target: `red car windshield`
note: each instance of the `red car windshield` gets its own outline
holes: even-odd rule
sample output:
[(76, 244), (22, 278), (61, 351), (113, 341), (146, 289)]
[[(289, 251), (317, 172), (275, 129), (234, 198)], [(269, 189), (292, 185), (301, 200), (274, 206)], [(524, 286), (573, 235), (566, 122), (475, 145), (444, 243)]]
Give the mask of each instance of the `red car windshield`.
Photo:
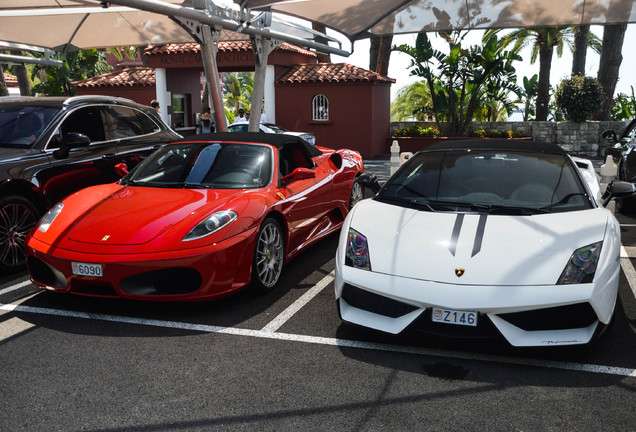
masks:
[(166, 146), (149, 156), (121, 181), (125, 185), (153, 187), (184, 188), (193, 188), (236, 189), (258, 188), (266, 186), (272, 181), (272, 150), (269, 146), (251, 144), (221, 143), (185, 143)]

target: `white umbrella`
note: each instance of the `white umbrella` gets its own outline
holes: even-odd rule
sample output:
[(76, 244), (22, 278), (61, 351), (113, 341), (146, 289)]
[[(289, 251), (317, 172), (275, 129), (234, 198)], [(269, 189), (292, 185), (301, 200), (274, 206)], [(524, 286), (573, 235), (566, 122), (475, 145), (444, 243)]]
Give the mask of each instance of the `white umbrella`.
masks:
[(238, 4), (253, 10), (269, 10), (283, 13), (323, 24), (344, 34), (351, 40), (367, 37), (369, 33), (380, 35), (401, 34), (443, 30), (466, 29), (543, 27), (562, 25), (602, 24), (619, 24), (636, 22), (636, 11), (633, 0), (233, 0)]
[[(222, 100), (219, 92), (218, 74), (215, 59), (214, 41), (209, 34), (209, 27), (219, 30), (218, 36), (220, 40), (242, 40), (257, 36), (262, 39), (283, 40), (305, 46), (324, 47), (313, 41), (313, 32), (273, 20), (267, 15), (262, 21), (247, 14), (239, 14), (238, 8), (229, 0), (214, 0), (206, 12), (208, 4), (200, 0), (130, 0), (126, 1), (74, 0), (1, 0), (0, 5), (0, 47), (23, 49), (25, 45), (66, 52), (78, 49), (165, 44), (169, 43), (192, 42), (194, 33), (201, 44), (206, 72), (218, 127), (224, 129), (225, 120), (222, 114)], [(28, 58), (0, 55), (0, 60), (11, 61), (29, 61)], [(346, 51), (326, 46), (327, 51), (347, 55)], [(260, 107), (253, 112), (256, 119)], [(192, 8), (195, 3), (199, 9)]]
[[(44, 47), (60, 52), (66, 52), (79, 49), (100, 48), (122, 46), (141, 46), (159, 44), (193, 42), (193, 37), (169, 16), (128, 7), (101, 7), (100, 1), (72, 0), (3, 0), (0, 4), (0, 41)], [(247, 35), (231, 32), (224, 32), (221, 36), (223, 40), (233, 40), (248, 39)], [(167, 4), (180, 5), (184, 0), (162, 0)]]

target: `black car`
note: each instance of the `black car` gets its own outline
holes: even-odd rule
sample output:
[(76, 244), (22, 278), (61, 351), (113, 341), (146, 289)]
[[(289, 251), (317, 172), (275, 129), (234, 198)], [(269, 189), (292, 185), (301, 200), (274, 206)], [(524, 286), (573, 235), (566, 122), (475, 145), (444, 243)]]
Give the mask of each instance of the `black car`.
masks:
[[(609, 147), (606, 151), (606, 155), (612, 155), (615, 162), (618, 166), (618, 178), (620, 180), (632, 183), (636, 183), (636, 119), (633, 119), (627, 126), (622, 134), (618, 135), (614, 130), (608, 130), (602, 134), (603, 138), (608, 141)], [(632, 197), (628, 197), (616, 201), (616, 210), (624, 213), (628, 213), (636, 212), (636, 198)]]
[(73, 97), (0, 97), (0, 269), (12, 271), (24, 266), (24, 239), (44, 212), (63, 197), (85, 187), (119, 180), (124, 169), (130, 169), (156, 149), (181, 137), (162, 122), (155, 110), (125, 99), (97, 96)]

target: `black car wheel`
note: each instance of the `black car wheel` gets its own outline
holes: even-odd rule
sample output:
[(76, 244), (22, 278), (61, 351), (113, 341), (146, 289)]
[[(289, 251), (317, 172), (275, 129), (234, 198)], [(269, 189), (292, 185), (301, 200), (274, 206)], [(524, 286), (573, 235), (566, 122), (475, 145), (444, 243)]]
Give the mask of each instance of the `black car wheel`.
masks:
[(40, 216), (35, 206), (25, 198), (13, 195), (0, 199), (0, 269), (7, 271), (13, 271), (22, 269), (26, 261), (25, 252), (25, 237), (36, 225)]
[(354, 180), (351, 191), (349, 205), (349, 210), (351, 210), (355, 205), (356, 204), (363, 199), (364, 199), (364, 189), (362, 185), (357, 181)]
[(278, 282), (283, 269), (284, 257), (284, 236), (280, 225), (274, 218), (267, 218), (263, 223), (259, 231), (254, 253), (252, 271), (252, 287), (259, 292), (267, 292), (272, 290)]

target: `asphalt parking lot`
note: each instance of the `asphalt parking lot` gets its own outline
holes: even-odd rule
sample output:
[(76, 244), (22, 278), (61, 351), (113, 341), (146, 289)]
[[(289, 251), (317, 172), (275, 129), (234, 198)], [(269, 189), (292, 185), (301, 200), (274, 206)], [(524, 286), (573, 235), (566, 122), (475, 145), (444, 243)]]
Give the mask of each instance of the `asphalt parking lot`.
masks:
[(438, 339), (417, 334), (390, 336), (340, 323), (337, 313), (332, 282), (337, 235), (329, 237), (288, 264), (279, 289), (266, 295), (253, 295), (249, 290), (219, 301), (187, 304), (148, 303), (86, 298), (39, 291), (28, 280), (26, 273), (0, 276), (0, 393), (2, 397), (1, 431), (224, 431), (337, 430), (341, 431), (430, 430), (554, 431), (558, 430), (631, 431), (636, 423), (636, 324), (636, 218), (618, 214), (622, 229), (624, 252), (616, 320), (605, 336), (590, 346), (543, 349), (514, 349), (501, 342), (478, 342)]

